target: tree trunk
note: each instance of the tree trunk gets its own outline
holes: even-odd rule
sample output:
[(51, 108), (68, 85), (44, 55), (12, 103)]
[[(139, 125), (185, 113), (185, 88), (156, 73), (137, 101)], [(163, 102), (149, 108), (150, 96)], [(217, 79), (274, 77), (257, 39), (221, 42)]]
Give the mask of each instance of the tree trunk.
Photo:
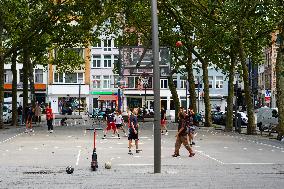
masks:
[(246, 59), (245, 52), (243, 44), (243, 40), (242, 35), (243, 37), (243, 32), (241, 27), (239, 27), (238, 30), (238, 45), (239, 55), (243, 72), (244, 90), (245, 94), (245, 98), (247, 106), (248, 123), (247, 128), (247, 133), (248, 135), (255, 134), (256, 128), (255, 129), (253, 106), (252, 101), (251, 88), (249, 80), (248, 66), (246, 62)]
[(277, 129), (278, 133), (277, 139), (280, 140), (281, 140), (284, 135), (284, 74), (284, 56), (283, 58), (284, 46), (283, 42), (284, 36), (284, 26), (280, 26), (279, 28), (281, 28), (279, 32), (280, 32), (279, 35), (282, 39), (278, 50), (276, 64), (276, 87), (277, 93), (276, 93), (278, 112), (278, 125)]
[[(208, 70), (208, 65), (209, 65), (207, 60), (206, 60), (202, 62), (203, 77), (204, 89), (204, 95), (205, 111), (205, 126), (210, 127), (212, 126), (211, 109), (210, 96), (209, 87)], [(198, 113), (200, 113), (199, 111)]]
[(25, 114), (26, 112), (25, 113), (26, 108), (28, 105), (28, 92), (29, 88), (28, 83), (28, 58), (29, 58), (27, 49), (25, 47), (23, 50), (23, 78), (22, 76), (23, 80), (23, 119), (24, 121), (26, 116)]
[(12, 63), (11, 68), (13, 76), (12, 87), (12, 124), (13, 126), (17, 126), (18, 120), (17, 103), (18, 99), (17, 101), (17, 71), (16, 66), (17, 52), (14, 52), (12, 56)]
[(229, 75), (228, 92), (227, 105), (227, 109), (226, 122), (225, 131), (229, 132), (232, 131), (233, 125), (233, 107), (234, 89), (234, 79), (235, 71), (236, 59), (234, 54), (231, 54), (230, 59), (231, 57), (231, 62), (229, 70)]
[(3, 119), (3, 109), (4, 101), (3, 103), (4, 99), (4, 55), (2, 49), (2, 38), (3, 30), (4, 30), (3, 28), (1, 14), (0, 16), (0, 129), (2, 129), (4, 128)]
[(171, 92), (175, 108), (175, 122), (179, 121), (178, 120), (178, 114), (180, 106), (180, 104), (178, 94), (176, 88), (174, 84), (172, 75), (168, 77), (169, 87), (169, 88)]
[(35, 106), (35, 94), (34, 79), (34, 75), (33, 64), (30, 60), (30, 56), (28, 59), (29, 76), (30, 87), (31, 103), (34, 108)]
[(188, 51), (188, 59), (186, 67), (187, 72), (188, 76), (189, 89), (190, 97), (190, 103), (191, 105), (190, 104), (191, 110), (192, 108), (194, 112), (197, 112), (196, 101), (195, 84), (194, 76), (193, 71), (192, 53), (191, 49), (190, 48)]

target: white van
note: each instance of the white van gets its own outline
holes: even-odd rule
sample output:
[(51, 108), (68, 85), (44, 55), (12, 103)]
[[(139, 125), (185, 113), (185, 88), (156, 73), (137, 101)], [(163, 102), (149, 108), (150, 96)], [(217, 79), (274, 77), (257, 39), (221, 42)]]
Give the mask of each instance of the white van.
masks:
[(271, 112), (275, 111), (278, 112), (278, 108), (276, 108), (262, 107), (257, 110), (257, 125), (259, 128), (260, 129), (264, 130), (268, 129), (270, 130), (272, 126), (274, 126), (278, 124), (278, 119), (277, 117), (273, 117), (273, 113)]

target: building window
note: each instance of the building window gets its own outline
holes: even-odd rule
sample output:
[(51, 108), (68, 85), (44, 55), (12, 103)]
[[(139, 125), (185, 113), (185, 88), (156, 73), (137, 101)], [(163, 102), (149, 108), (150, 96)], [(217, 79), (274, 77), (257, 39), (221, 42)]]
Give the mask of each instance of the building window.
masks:
[(112, 67), (111, 60), (111, 56), (109, 55), (105, 55), (104, 58), (104, 67), (107, 68), (111, 68)]
[(77, 73), (78, 77), (78, 83), (82, 83), (80, 84), (84, 83), (84, 74), (82, 73)]
[(213, 88), (213, 76), (208, 76), (209, 84), (209, 88)]
[(101, 56), (99, 55), (94, 55), (93, 58), (93, 68), (100, 68), (101, 66)]
[(111, 51), (111, 41), (113, 40), (109, 39), (105, 39), (107, 40), (104, 40), (104, 51)]
[(103, 81), (102, 79), (103, 87), (104, 88), (112, 88), (110, 87), (111, 83), (111, 77), (108, 75), (103, 75)]
[(93, 45), (94, 48), (101, 48), (101, 41), (97, 41), (99, 42), (95, 42)]
[(35, 69), (35, 83), (43, 83), (43, 69)]
[(180, 80), (180, 87), (181, 89), (185, 89), (186, 87), (187, 80)]
[(65, 83), (77, 83), (77, 73), (66, 73), (65, 76)]
[(97, 75), (95, 76), (93, 76), (93, 88), (101, 88), (101, 76)]
[(132, 89), (135, 88), (135, 77), (128, 77), (128, 88)]
[[(198, 76), (195, 76), (195, 87), (197, 90), (198, 86), (198, 82), (199, 84), (199, 88), (202, 88), (202, 77)], [(199, 81), (198, 79), (199, 77)]]
[(63, 77), (64, 79), (63, 73), (54, 73), (54, 82), (57, 83), (63, 83)]
[(167, 89), (168, 87), (168, 80), (166, 79), (161, 79), (160, 81), (160, 85), (161, 89)]
[(12, 71), (10, 70), (6, 70), (8, 69), (4, 70), (4, 83), (12, 83), (13, 78)]
[(215, 80), (216, 86), (215, 84), (216, 89), (222, 89), (223, 88), (223, 84), (224, 80), (223, 82), (223, 76), (216, 76), (216, 82)]

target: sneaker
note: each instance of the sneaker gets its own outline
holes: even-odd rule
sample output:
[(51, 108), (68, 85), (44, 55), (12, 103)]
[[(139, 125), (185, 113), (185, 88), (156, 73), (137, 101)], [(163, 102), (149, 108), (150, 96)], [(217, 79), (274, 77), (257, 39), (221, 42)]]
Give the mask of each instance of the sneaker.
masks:
[(50, 133), (53, 133), (53, 130), (50, 130)]
[(178, 154), (173, 154), (172, 157), (177, 157), (181, 155)]
[(120, 137), (117, 138), (120, 139)]
[(127, 137), (128, 136), (125, 132), (124, 136)]
[(166, 132), (165, 135), (168, 135), (168, 132)]
[(31, 132), (34, 132), (34, 130), (32, 129), (28, 130)]
[(128, 153), (129, 155), (133, 155), (133, 154), (130, 150)]
[(106, 139), (105, 135), (103, 138), (102, 136), (102, 139)]
[(195, 142), (192, 141), (191, 145), (195, 145)]
[(113, 137), (116, 136), (112, 134), (111, 136)]
[(140, 153), (140, 151), (138, 150), (136, 150), (136, 153)]
[(189, 157), (193, 157), (195, 154), (196, 153), (190, 153)]

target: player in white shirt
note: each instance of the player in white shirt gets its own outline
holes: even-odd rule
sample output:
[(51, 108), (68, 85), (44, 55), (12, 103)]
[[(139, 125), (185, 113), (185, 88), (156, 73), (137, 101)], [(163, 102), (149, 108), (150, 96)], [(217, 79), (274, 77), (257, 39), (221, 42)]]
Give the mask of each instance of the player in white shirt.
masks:
[(116, 114), (114, 118), (114, 120), (116, 127), (116, 133), (118, 134), (118, 138), (120, 138), (119, 131), (120, 130), (122, 130), (123, 131), (125, 136), (127, 136), (127, 135), (123, 127), (124, 122), (123, 118), (121, 114), (121, 112), (122, 111), (118, 110), (117, 109)]

